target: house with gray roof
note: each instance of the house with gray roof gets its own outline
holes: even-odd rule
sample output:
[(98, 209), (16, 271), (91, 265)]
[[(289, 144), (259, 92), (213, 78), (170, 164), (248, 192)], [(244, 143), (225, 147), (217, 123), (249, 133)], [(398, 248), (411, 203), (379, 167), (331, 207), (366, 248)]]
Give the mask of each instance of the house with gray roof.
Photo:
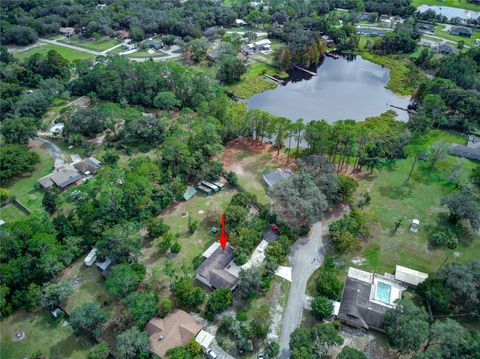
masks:
[(441, 42), (438, 44), (431, 46), (432, 52), (436, 53), (445, 54), (458, 53), (459, 51), (458, 49), (452, 46), (446, 42)]
[(458, 156), (463, 157), (474, 160), (480, 161), (480, 137), (472, 135), (470, 135), (466, 145), (462, 145), (456, 144), (452, 145), (450, 149), (450, 154)]
[(377, 36), (381, 37), (385, 36), (386, 30), (369, 28), (361, 27), (357, 27), (356, 30), (356, 34), (359, 35)]
[(278, 183), (292, 176), (292, 172), (290, 170), (286, 169), (276, 169), (276, 170), (269, 172), (262, 176), (269, 189), (271, 189)]
[(230, 266), (234, 265), (233, 260), (234, 260), (233, 247), (227, 244), (224, 250), (217, 241), (202, 255), (207, 258), (205, 260), (196, 271), (196, 279), (213, 289), (224, 288), (228, 288), (232, 290), (236, 288), (238, 280), (237, 276), (236, 276), (229, 271)]
[(148, 47), (158, 51), (159, 50), (163, 47), (163, 42), (159, 40), (152, 39), (148, 39), (144, 41), (143, 44)]
[(74, 167), (81, 173), (86, 176), (95, 174), (96, 173), (98, 169), (102, 167), (102, 163), (95, 158), (95, 157), (91, 156), (84, 160), (79, 161), (73, 164)]
[(471, 28), (457, 26), (453, 26), (450, 30), (450, 33), (454, 35), (464, 36), (468, 37), (472, 37), (474, 32)]
[(76, 168), (69, 164), (64, 164), (55, 169), (52, 173), (39, 179), (37, 182), (41, 188), (46, 189), (56, 186), (60, 188), (60, 189), (64, 189), (71, 185), (75, 184), (79, 182), (83, 179), (83, 176)]

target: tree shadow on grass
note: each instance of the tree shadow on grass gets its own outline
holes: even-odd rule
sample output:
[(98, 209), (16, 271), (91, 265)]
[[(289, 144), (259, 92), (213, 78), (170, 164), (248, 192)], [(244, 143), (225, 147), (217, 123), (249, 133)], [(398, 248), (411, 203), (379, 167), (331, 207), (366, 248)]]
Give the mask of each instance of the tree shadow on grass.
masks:
[(85, 350), (92, 347), (93, 343), (86, 338), (82, 336), (75, 334), (71, 334), (70, 336), (61, 340), (54, 345), (50, 350), (50, 359), (57, 359), (71, 358), (74, 352), (78, 350)]
[(404, 199), (405, 198), (411, 196), (413, 190), (411, 184), (406, 184), (404, 185), (392, 185), (380, 186), (379, 189), (379, 193), (384, 197), (385, 197), (396, 200)]

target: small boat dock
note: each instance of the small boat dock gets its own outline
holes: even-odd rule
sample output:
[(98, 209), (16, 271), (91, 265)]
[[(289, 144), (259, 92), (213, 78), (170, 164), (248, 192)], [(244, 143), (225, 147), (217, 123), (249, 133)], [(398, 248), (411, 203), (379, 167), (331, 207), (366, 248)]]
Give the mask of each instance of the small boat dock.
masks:
[(308, 70), (297, 65), (295, 65), (295, 68), (299, 70), (303, 71), (313, 76), (315, 76), (318, 74), (315, 72), (311, 72), (313, 71)]
[(339, 55), (332, 52), (326, 52), (325, 55), (332, 58), (337, 59), (340, 57)]
[(271, 80), (280, 84), (284, 84), (284, 81), (276, 78), (272, 76), (265, 74), (264, 76)]

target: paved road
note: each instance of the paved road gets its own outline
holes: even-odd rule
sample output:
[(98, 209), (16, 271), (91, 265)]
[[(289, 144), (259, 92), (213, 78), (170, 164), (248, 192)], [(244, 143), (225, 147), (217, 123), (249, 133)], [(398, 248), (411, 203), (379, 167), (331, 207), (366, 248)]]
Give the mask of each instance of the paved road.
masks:
[(292, 281), (287, 304), (284, 312), (280, 342), (280, 347), (281, 353), (279, 359), (287, 359), (290, 357), (289, 344), (290, 335), (300, 324), (302, 317), (304, 305), (305, 292), (308, 279), (318, 267), (322, 264), (324, 256), (324, 246), (323, 239), (325, 223), (318, 222), (313, 225), (309, 236), (300, 239), (294, 244), (289, 258), (292, 268)]

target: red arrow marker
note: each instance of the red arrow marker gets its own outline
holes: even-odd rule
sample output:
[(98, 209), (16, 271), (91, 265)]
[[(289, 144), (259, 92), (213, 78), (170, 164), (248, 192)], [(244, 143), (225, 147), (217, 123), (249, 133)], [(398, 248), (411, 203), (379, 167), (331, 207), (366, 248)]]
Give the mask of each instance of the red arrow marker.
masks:
[(221, 235), (218, 235), (218, 238), (222, 248), (224, 250), (228, 240), (228, 238), (225, 234), (225, 217), (223, 213), (222, 215), (222, 230)]

